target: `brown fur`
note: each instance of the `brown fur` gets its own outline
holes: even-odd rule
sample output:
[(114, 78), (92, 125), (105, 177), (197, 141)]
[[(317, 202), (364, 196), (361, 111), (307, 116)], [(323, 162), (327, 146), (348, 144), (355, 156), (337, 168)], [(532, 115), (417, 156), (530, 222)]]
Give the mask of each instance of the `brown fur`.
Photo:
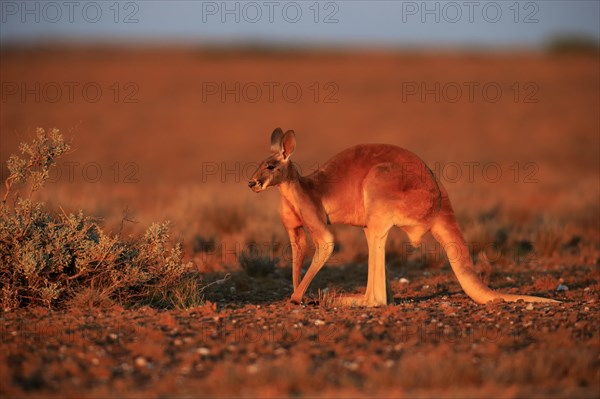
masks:
[[(557, 302), (546, 298), (498, 293), (483, 284), (474, 270), (472, 261), (456, 220), (446, 191), (423, 161), (411, 152), (393, 145), (375, 144), (360, 145), (341, 151), (310, 176), (301, 176), (290, 159), (296, 145), (294, 131), (283, 132), (278, 127), (271, 136), (272, 155), (262, 162), (248, 185), (257, 193), (271, 186), (277, 186), (281, 194), (280, 215), (284, 226), (288, 232), (292, 246), (294, 292), (290, 300), (299, 303), (312, 280), (331, 255), (334, 247), (333, 236), (326, 224), (346, 224), (364, 228), (369, 248), (367, 289), (364, 297), (348, 296), (340, 301), (346, 304), (373, 306), (385, 305), (393, 300), (386, 279), (385, 260), (385, 243), (390, 229), (394, 226), (404, 229), (413, 245), (418, 246), (424, 234), (430, 231), (446, 250), (452, 267), (464, 291), (476, 302), (483, 303), (499, 298), (510, 301), (523, 300), (533, 302)], [(308, 229), (316, 249), (311, 265), (301, 280), (301, 269), (306, 251), (306, 237), (304, 229)]]

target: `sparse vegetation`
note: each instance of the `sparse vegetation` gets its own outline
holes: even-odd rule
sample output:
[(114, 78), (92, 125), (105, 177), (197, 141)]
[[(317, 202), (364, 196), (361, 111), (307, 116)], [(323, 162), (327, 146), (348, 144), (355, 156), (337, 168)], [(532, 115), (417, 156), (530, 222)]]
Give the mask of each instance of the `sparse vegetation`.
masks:
[[(20, 147), (22, 156), (12, 155), (8, 161), (9, 176), (6, 181), (6, 192), (0, 207), (0, 300), (3, 308), (9, 309), (31, 304), (54, 306), (69, 298), (76, 298), (75, 302), (105, 302), (108, 298), (125, 304), (140, 303), (182, 307), (200, 303), (198, 276), (186, 274), (189, 265), (184, 262), (181, 244), (170, 245), (169, 222), (152, 224), (141, 238), (125, 241), (116, 236), (105, 233), (98, 222), (81, 211), (75, 214), (63, 212), (57, 215), (50, 213), (42, 203), (33, 200), (33, 193), (42, 188), (48, 179), (50, 169), (59, 157), (71, 149), (57, 129), (48, 130), (38, 129), (36, 138), (30, 143), (23, 143)], [(19, 192), (13, 192), (15, 183), (29, 187), (27, 196), (22, 197)]]

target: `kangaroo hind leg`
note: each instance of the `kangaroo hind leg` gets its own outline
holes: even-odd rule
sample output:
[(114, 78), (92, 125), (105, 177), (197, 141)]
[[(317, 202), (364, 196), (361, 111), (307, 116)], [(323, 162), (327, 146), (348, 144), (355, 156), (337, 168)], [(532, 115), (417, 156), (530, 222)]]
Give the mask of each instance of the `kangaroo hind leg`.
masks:
[(393, 298), (386, 275), (385, 254), (385, 246), (390, 226), (381, 227), (377, 226), (365, 228), (369, 251), (368, 268), (368, 278), (365, 296), (365, 306), (382, 306), (393, 302)]

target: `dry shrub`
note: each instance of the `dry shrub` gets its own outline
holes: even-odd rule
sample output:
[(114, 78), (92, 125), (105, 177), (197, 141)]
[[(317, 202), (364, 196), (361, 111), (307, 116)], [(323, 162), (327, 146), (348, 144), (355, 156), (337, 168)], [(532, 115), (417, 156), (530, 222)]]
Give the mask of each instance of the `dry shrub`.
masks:
[(271, 274), (275, 271), (275, 268), (279, 262), (279, 258), (276, 258), (267, 256), (263, 256), (252, 251), (243, 252), (239, 255), (239, 263), (243, 270), (251, 277), (264, 277)]
[(193, 239), (192, 247), (193, 253), (209, 253), (214, 251), (216, 246), (215, 237), (207, 238), (200, 235), (195, 235)]
[[(183, 255), (180, 243), (171, 247), (169, 235), (168, 222), (152, 224), (143, 236), (135, 240), (125, 241), (105, 233), (96, 221), (80, 211), (76, 214), (52, 214), (45, 209), (44, 204), (31, 199), (33, 193), (44, 185), (49, 176), (49, 170), (55, 163), (56, 158), (68, 151), (69, 147), (55, 128), (47, 132), (38, 128), (37, 136), (31, 144), (21, 144), (20, 148), (24, 158), (12, 154), (8, 162), (9, 176), (6, 182), (7, 191), (0, 206), (0, 289), (3, 308), (12, 308), (30, 304), (55, 305), (66, 299), (76, 296), (75, 301), (97, 301), (104, 296), (118, 300), (123, 303), (150, 302), (162, 293), (176, 292), (187, 289), (180, 286), (180, 279), (189, 266), (182, 262)], [(28, 199), (16, 196), (11, 205), (7, 200), (15, 183), (26, 183), (30, 188)], [(96, 298), (94, 292), (103, 294)]]

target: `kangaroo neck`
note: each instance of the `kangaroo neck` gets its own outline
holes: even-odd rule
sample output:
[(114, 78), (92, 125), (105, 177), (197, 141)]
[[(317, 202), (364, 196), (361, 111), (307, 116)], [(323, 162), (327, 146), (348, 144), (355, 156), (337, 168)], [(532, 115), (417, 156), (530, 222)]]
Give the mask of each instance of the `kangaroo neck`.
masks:
[(312, 184), (309, 178), (301, 176), (296, 168), (294, 164), (290, 164), (288, 172), (288, 178), (283, 182), (278, 185), (279, 190), (282, 196), (290, 203), (294, 205), (294, 207), (298, 207), (299, 203), (304, 200), (309, 199), (314, 201), (316, 198), (315, 194), (311, 188)]

